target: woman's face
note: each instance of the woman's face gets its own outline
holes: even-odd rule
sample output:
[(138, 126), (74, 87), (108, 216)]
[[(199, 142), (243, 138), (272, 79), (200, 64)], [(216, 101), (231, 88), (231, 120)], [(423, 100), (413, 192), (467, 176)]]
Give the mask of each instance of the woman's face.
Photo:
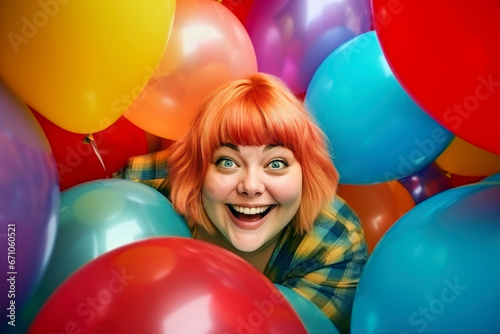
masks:
[(202, 191), (202, 198), (204, 209), (212, 222), (234, 247), (241, 251), (250, 252), (257, 250), (268, 241), (279, 234), (295, 215), (301, 202), (302, 188), (302, 169), (291, 150), (280, 146), (246, 146), (227, 144), (217, 149), (213, 155), (211, 163), (205, 176)]

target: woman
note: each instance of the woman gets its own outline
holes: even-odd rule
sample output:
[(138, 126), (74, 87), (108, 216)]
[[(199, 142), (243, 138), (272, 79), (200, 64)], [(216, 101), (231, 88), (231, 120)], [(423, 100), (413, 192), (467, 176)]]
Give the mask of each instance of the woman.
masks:
[(258, 72), (245, 79), (233, 81), (219, 88), (201, 106), (186, 134), (166, 150), (145, 156), (133, 158), (124, 170), (123, 177), (150, 185), (167, 196), (179, 214), (184, 216), (192, 229), (194, 238), (210, 242), (236, 253), (262, 272), (273, 282), (293, 289), (316, 304), (333, 322), (341, 332), (348, 332), (353, 299), (358, 280), (367, 257), (365, 240), (356, 215), (336, 194), (338, 174), (330, 159), (324, 134), (313, 121), (301, 102), (277, 78)]

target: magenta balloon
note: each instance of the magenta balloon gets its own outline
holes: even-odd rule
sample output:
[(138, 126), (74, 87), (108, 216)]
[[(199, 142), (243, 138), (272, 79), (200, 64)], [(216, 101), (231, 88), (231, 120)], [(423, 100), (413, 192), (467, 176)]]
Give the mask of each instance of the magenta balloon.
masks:
[(17, 99), (4, 83), (0, 82), (0, 246), (1, 251), (0, 274), (0, 306), (3, 316), (0, 332), (7, 326), (7, 322), (14, 319), (8, 315), (18, 312), (38, 283), (46, 267), (55, 239), (60, 194), (56, 164), (48, 142), (43, 131), (27, 106)]
[(340, 45), (356, 36), (373, 29), (370, 0), (255, 0), (249, 12), (245, 23), (245, 27), (252, 41), (256, 53), (259, 71), (269, 73), (279, 77), (296, 93), (305, 92), (314, 73), (324, 59)]

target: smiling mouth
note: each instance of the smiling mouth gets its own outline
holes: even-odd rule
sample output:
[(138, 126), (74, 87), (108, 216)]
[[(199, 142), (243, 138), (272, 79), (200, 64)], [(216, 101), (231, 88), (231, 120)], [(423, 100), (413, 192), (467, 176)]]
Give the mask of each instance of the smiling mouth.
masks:
[(260, 207), (254, 207), (252, 208), (235, 206), (227, 204), (227, 206), (235, 218), (236, 218), (242, 221), (249, 222), (254, 222), (259, 220), (265, 217), (276, 205), (272, 205)]

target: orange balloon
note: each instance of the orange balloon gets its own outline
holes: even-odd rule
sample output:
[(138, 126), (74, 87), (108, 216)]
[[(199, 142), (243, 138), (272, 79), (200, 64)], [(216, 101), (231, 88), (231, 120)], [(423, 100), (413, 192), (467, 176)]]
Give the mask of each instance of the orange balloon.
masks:
[(415, 206), (415, 203), (410, 194), (402, 184), (396, 180), (382, 183), (361, 185), (351, 185), (343, 184), (339, 185), (338, 193), (359, 216), (364, 231), (369, 254), (371, 253), (378, 242), (385, 233), (398, 219)]
[(452, 174), (463, 176), (488, 176), (500, 172), (500, 155), (495, 154), (480, 148), (458, 137), (455, 137), (450, 144), (435, 161), (442, 169)]
[(240, 78), (257, 71), (257, 62), (252, 42), (243, 25), (231, 11), (217, 1), (197, 0), (182, 0), (177, 2), (173, 27), (169, 41), (161, 61), (152, 78), (141, 93), (124, 114), (135, 125), (159, 137), (176, 140), (186, 131), (197, 108), (210, 92), (225, 82)]

